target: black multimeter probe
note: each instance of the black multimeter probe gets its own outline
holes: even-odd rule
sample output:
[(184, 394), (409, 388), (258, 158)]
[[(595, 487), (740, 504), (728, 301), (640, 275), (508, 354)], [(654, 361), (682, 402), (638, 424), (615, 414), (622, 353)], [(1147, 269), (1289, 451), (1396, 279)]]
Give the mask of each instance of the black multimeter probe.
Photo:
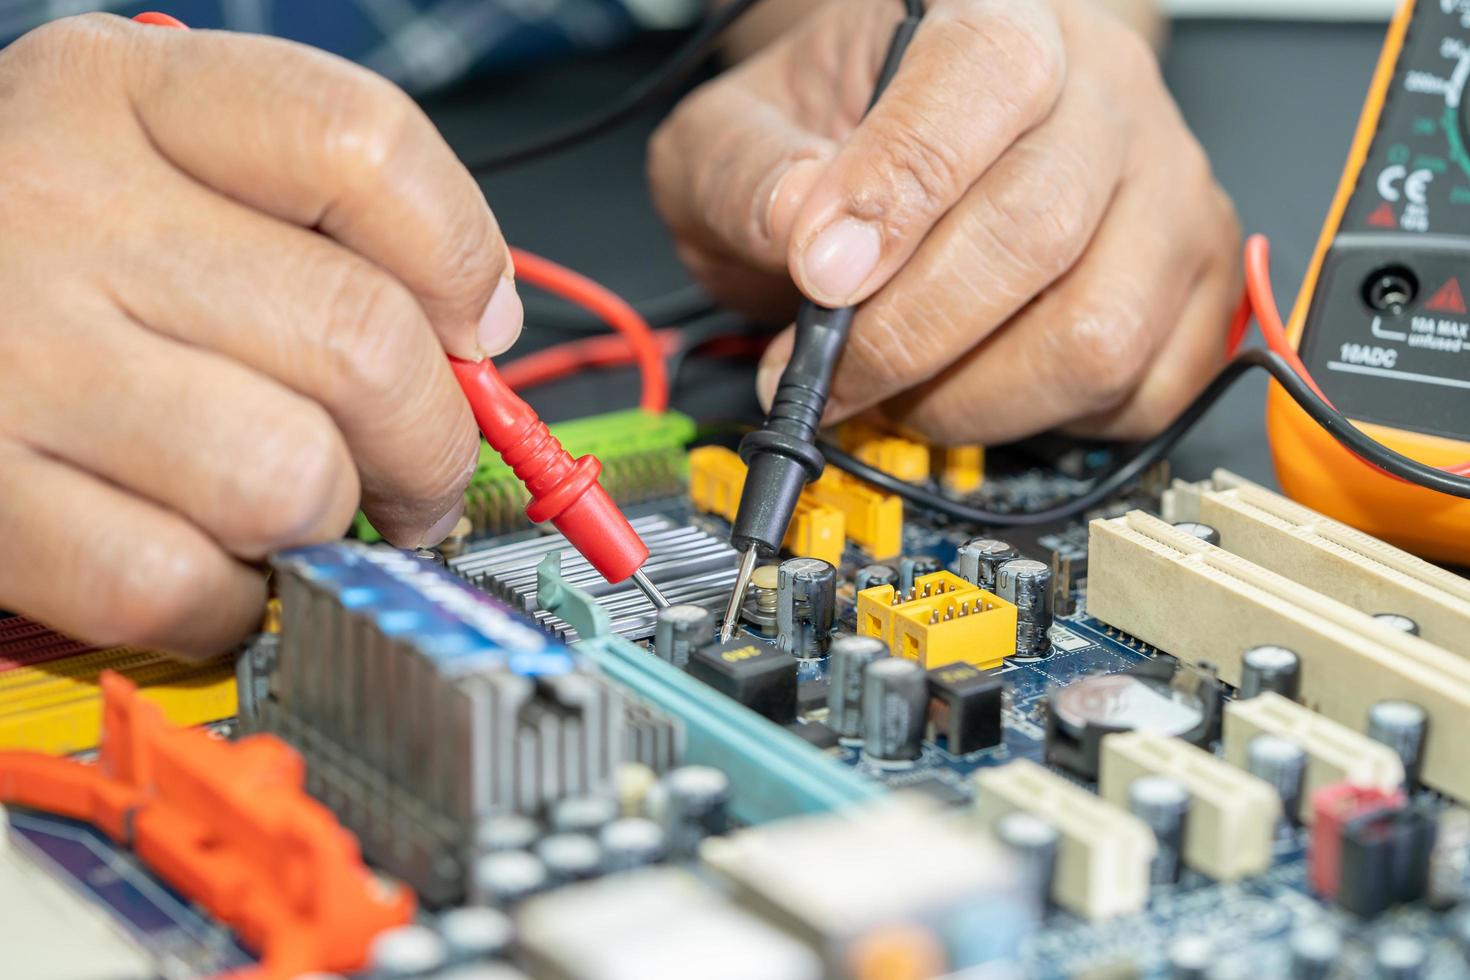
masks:
[[(833, 373), (847, 340), (856, 307), (827, 308), (806, 299), (796, 317), (792, 355), (781, 376), (772, 404), (761, 428), (743, 437), (738, 452), (748, 468), (731, 534), (731, 544), (743, 554), (740, 571), (721, 626), (721, 639), (731, 638), (757, 559), (778, 553), (805, 484), (821, 476), (826, 461), (815, 440), (830, 391)], [(905, 16), (896, 27), (878, 75), (867, 110), (875, 105), (897, 70), (924, 10), (919, 0), (907, 0)]]

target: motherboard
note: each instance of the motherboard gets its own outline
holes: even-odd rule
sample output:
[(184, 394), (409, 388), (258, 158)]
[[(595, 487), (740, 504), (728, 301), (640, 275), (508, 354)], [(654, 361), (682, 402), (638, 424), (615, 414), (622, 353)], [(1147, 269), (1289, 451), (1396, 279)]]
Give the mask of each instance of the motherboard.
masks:
[[(890, 474), (1019, 518), (993, 528), (936, 517), (835, 470), (806, 489), (781, 554), (756, 570), (731, 639), (717, 635), (739, 557), (727, 542), (744, 472), (740, 458), (677, 415), (628, 412), (563, 425), (565, 445), (602, 458), (610, 489), (651, 551), (643, 570), (672, 604), (660, 609), (629, 583), (609, 584), (556, 533), (525, 521), (520, 486), (489, 451), (468, 492), (467, 519), (440, 551), (397, 552), (360, 521), (353, 538), (273, 555), (271, 615), (238, 658), (187, 667), (145, 650), (88, 648), (19, 618), (0, 620), (0, 785), (9, 804), (4, 894), (46, 882), (73, 935), (98, 935), (98, 958), (19, 956), (14, 976), (336, 975), (556, 980), (1037, 978), (1470, 977), (1470, 582), (1224, 471), (1191, 483), (1151, 470), (1129, 490), (1078, 518), (1032, 525), (1020, 518), (1081, 492), (1113, 463), (1106, 448), (1046, 444), (989, 456), (979, 447), (932, 447), (901, 433), (850, 424), (835, 435), (845, 450)], [(71, 788), (82, 772), (107, 778), (83, 803)], [(40, 752), (73, 769), (26, 769)]]

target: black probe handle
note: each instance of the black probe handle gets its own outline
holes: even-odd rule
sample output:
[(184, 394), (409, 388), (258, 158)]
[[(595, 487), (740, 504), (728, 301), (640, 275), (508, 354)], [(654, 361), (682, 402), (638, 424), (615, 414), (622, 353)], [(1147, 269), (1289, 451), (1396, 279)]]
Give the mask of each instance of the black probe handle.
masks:
[[(807, 300), (802, 303), (796, 319), (792, 355), (783, 372), (762, 429), (746, 434), (738, 450), (748, 469), (731, 536), (732, 545), (742, 552), (754, 546), (763, 557), (778, 552), (805, 483), (820, 477), (826, 462), (815, 442), (836, 366), (846, 344), (856, 307), (828, 308)], [(880, 69), (868, 109), (875, 105), (895, 73), (920, 19), (912, 14), (898, 24)]]

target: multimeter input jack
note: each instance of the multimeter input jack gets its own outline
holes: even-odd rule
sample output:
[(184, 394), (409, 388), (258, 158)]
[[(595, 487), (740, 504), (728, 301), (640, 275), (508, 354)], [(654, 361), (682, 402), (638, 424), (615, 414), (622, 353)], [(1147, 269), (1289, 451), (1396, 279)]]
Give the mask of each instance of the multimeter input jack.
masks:
[(1413, 302), (1418, 293), (1419, 285), (1417, 278), (1411, 270), (1401, 265), (1393, 265), (1380, 268), (1369, 274), (1362, 285), (1362, 298), (1369, 308), (1377, 313), (1398, 316)]

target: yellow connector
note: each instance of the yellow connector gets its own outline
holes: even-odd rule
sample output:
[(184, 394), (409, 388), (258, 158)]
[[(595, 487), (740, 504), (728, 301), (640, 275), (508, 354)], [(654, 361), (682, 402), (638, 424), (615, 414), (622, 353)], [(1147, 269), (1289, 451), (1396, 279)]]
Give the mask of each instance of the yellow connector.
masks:
[(203, 664), (184, 664), (159, 653), (123, 648), (114, 648), (81, 654), (32, 667), (20, 667), (0, 673), (0, 749), (25, 749), (54, 754), (68, 754), (95, 748), (100, 736), (101, 698), (98, 680), (102, 671), (112, 669), (134, 681), (144, 698), (159, 705), (172, 723), (182, 725), (204, 724), (232, 717), (238, 712), (237, 691), (233, 666), (227, 658)]
[(970, 493), (982, 486), (984, 474), (984, 447), (979, 445), (937, 446), (931, 449), (931, 472), (945, 489), (955, 493)]
[(913, 660), (928, 669), (964, 662), (985, 670), (999, 665), (1016, 650), (1017, 607), (946, 570), (916, 578), (915, 587), (907, 596), (900, 596), (891, 585), (876, 586), (858, 593), (857, 622), (858, 633), (884, 639), (893, 655)]
[(930, 474), (929, 448), (926, 444), (863, 422), (849, 421), (841, 426), (839, 433), (839, 444), (848, 452), (865, 462), (901, 480), (915, 482), (925, 480)]
[[(735, 452), (720, 446), (697, 447), (689, 453), (689, 493), (691, 501), (699, 511), (719, 515), (730, 522), (735, 518), (747, 468)], [(840, 564), (845, 541), (846, 521), (843, 511), (814, 500), (804, 493), (799, 502), (783, 543), (785, 549), (795, 556), (819, 558), (835, 565)]]
[(901, 498), (884, 493), (829, 467), (820, 479), (808, 486), (802, 498), (840, 510), (844, 515), (847, 538), (873, 558), (880, 560), (897, 556), (902, 550), (903, 507)]

